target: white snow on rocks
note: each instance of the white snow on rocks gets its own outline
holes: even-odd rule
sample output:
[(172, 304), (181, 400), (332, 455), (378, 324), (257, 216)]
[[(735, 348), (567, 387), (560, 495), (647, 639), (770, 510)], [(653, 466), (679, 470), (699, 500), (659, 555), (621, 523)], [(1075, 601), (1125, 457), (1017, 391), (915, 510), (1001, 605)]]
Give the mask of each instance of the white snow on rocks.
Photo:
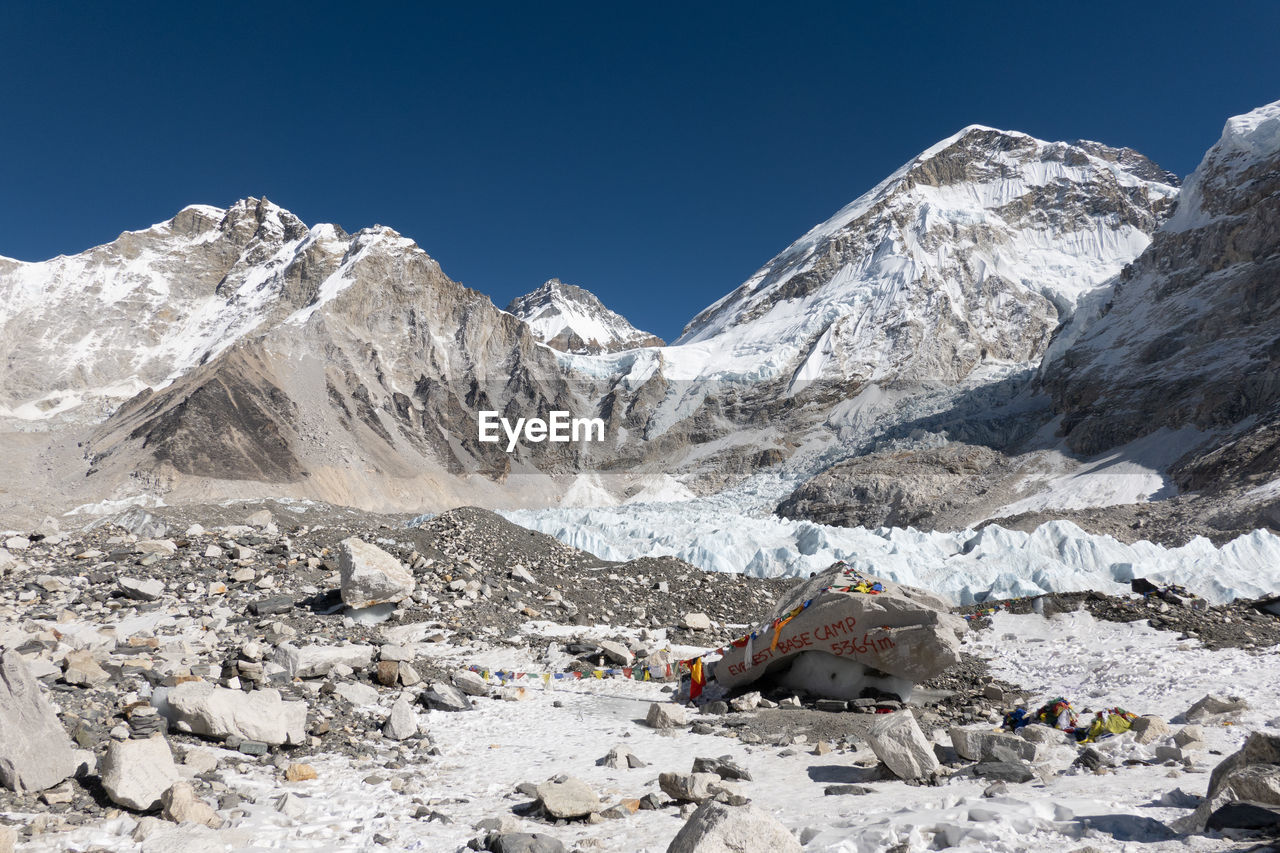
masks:
[(674, 504), (634, 504), (619, 508), (529, 510), (503, 513), (514, 522), (554, 536), (564, 542), (608, 560), (625, 561), (645, 556), (672, 555), (709, 571), (740, 572), (755, 576), (808, 575), (842, 559), (863, 572), (947, 595), (961, 605), (989, 599), (1091, 589), (1112, 593), (1125, 592), (1132, 577), (1185, 585), (1213, 603), (1269, 594), (1280, 588), (1280, 537), (1259, 529), (1218, 548), (1202, 537), (1174, 549), (1143, 541), (1128, 545), (1108, 536), (1089, 534), (1070, 521), (1050, 521), (1031, 533), (1007, 530), (996, 525), (953, 533), (923, 532), (908, 528), (839, 528), (771, 516), (759, 517), (734, 512), (712, 499)]

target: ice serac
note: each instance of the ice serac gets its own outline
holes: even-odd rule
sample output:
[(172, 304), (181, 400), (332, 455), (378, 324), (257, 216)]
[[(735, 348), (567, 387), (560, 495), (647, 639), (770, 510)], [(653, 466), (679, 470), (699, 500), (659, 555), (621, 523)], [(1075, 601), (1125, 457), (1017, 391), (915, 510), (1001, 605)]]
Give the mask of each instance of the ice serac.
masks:
[(641, 347), (664, 346), (664, 341), (652, 334), (636, 329), (625, 318), (609, 309), (589, 290), (552, 278), (537, 289), (512, 301), (505, 310), (526, 322), (537, 339), (560, 351), (582, 354), (622, 351)]
[(930, 148), (779, 254), (736, 290), (700, 313), (676, 343), (688, 353), (703, 352), (705, 373), (765, 377), (784, 374), (797, 381), (822, 379), (958, 381), (986, 364), (1031, 364), (1040, 359), (1058, 322), (1072, 314), (1080, 298), (1108, 280), (1149, 245), (1149, 237), (1172, 208), (1178, 180), (1136, 152), (1089, 142), (1045, 142), (1020, 133), (971, 126)]
[[(818, 696), (847, 699), (858, 698), (868, 686), (908, 699), (913, 685), (936, 675), (959, 662), (959, 640), (965, 629), (963, 621), (950, 613), (948, 603), (925, 591), (853, 572), (846, 564), (838, 563), (791, 591), (760, 626), (753, 630), (755, 638), (731, 644), (715, 667), (714, 680), (727, 690), (738, 690), (766, 675), (785, 671), (788, 685)], [(883, 589), (879, 592), (858, 591), (873, 588), (876, 583)]]
[(1205, 429), (1229, 428), (1255, 416), (1247, 432), (1203, 464), (1185, 472), (1180, 485), (1191, 490), (1213, 485), (1227, 470), (1273, 474), (1277, 431), (1280, 300), (1275, 299), (1275, 283), (1280, 274), (1280, 101), (1228, 120), (1220, 137), (1188, 179), (1173, 217), (1154, 235), (1151, 245), (1119, 276), (1109, 300), (1098, 310), (1078, 317), (1071, 333), (1074, 343), (1044, 365), (1043, 372), (1070, 447), (1085, 454), (1111, 448), (1163, 427), (1189, 425)]

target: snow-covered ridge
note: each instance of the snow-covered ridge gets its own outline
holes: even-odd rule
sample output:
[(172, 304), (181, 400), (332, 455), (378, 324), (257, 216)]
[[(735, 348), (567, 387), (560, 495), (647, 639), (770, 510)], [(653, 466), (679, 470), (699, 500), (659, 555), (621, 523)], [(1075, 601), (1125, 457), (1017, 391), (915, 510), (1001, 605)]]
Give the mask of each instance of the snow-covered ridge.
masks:
[(663, 351), (671, 378), (767, 379), (785, 372), (795, 379), (854, 378), (875, 380), (896, 377), (957, 380), (985, 363), (1034, 363), (1040, 358), (1052, 330), (1082, 296), (1103, 284), (1148, 246), (1153, 231), (1177, 194), (1177, 180), (1134, 152), (1086, 142), (1073, 144), (1044, 142), (1023, 134), (973, 125), (936, 144), (788, 247), (737, 289), (698, 314), (674, 346)]
[(535, 510), (502, 513), (513, 522), (554, 536), (564, 542), (608, 560), (623, 561), (645, 556), (671, 555), (708, 571), (740, 572), (755, 576), (806, 576), (842, 559), (862, 571), (950, 596), (958, 603), (1090, 589), (1113, 593), (1125, 592), (1132, 577), (1182, 584), (1213, 602), (1271, 594), (1280, 584), (1280, 537), (1261, 529), (1218, 548), (1200, 537), (1179, 548), (1166, 548), (1144, 541), (1128, 545), (1108, 536), (1090, 535), (1069, 521), (1048, 522), (1030, 534), (994, 526), (952, 533), (922, 532), (909, 528), (841, 528), (727, 511), (721, 502), (691, 501), (682, 504), (634, 505), (618, 508)]
[[(38, 421), (85, 406), (91, 420), (146, 387), (161, 388), (250, 335), (282, 322), (301, 323), (346, 288), (346, 272), (360, 258), (374, 250), (422, 251), (390, 228), (374, 227), (349, 235), (336, 225), (320, 224), (310, 229), (292, 214), (265, 199), (244, 199), (225, 209), (204, 205), (188, 206), (171, 219), (142, 230), (124, 232), (115, 241), (77, 254), (34, 263), (6, 261), (0, 270), (0, 356), (16, 366), (0, 385), (0, 415)], [(338, 267), (314, 295), (298, 288), (295, 267), (301, 262)]]
[(605, 306), (595, 295), (583, 288), (567, 284), (553, 278), (537, 289), (512, 301), (505, 310), (525, 322), (538, 340), (562, 351), (583, 354), (620, 351), (642, 347), (663, 345), (663, 341), (650, 333), (639, 330), (623, 317)]
[(1176, 211), (1164, 228), (1171, 232), (1180, 232), (1207, 225), (1212, 219), (1212, 214), (1204, 209), (1205, 183), (1235, 178), (1251, 165), (1280, 153), (1280, 100), (1260, 107), (1248, 113), (1228, 119), (1218, 140), (1187, 180)]

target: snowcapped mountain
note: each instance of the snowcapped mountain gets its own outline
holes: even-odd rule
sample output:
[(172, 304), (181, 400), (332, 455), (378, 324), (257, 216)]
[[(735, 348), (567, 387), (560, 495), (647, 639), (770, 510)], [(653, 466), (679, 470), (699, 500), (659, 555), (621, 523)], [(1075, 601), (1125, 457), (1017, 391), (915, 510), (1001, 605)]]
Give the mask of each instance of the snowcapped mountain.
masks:
[(558, 350), (581, 354), (591, 354), (665, 345), (660, 338), (635, 328), (622, 316), (610, 310), (590, 291), (552, 278), (537, 289), (512, 301), (505, 310), (523, 320), (539, 340)]
[[(348, 237), (334, 226), (321, 226), (313, 233), (288, 212), (264, 200), (247, 199), (227, 210), (201, 205), (187, 207), (170, 220), (140, 231), (126, 232), (111, 243), (78, 254), (36, 263), (0, 260), (0, 356), (7, 367), (0, 384), (0, 413), (31, 419), (61, 413), (89, 403), (87, 415), (100, 416), (115, 402), (147, 387), (160, 386), (231, 345), (292, 302), (307, 300), (282, 273), (302, 254), (344, 254)], [(360, 238), (362, 243), (381, 237), (372, 231)]]
[(1059, 322), (1073, 312), (1080, 297), (1101, 285), (1143, 250), (1177, 196), (1177, 179), (1136, 152), (1089, 142), (1044, 142), (1020, 133), (970, 126), (930, 148), (773, 258), (743, 285), (696, 316), (667, 355), (670, 376), (680, 373), (714, 377), (883, 380), (892, 379), (958, 381), (986, 364), (1035, 363)]
[[(1188, 179), (1175, 213), (1155, 235), (1151, 246), (1122, 274), (1104, 305), (1073, 323), (1074, 344), (1044, 366), (1044, 380), (1064, 418), (1062, 429), (1072, 447), (1086, 453), (1107, 449), (1162, 427), (1226, 428), (1248, 419), (1258, 429), (1275, 420), (1280, 398), (1280, 303), (1275, 285), (1280, 278), (1280, 101), (1228, 120), (1219, 139)], [(1253, 451), (1273, 453), (1274, 437)]]
[[(191, 206), (170, 220), (78, 255), (35, 264), (0, 260), (0, 352), (9, 368), (0, 379), (0, 417), (30, 432), (73, 423), (80, 431), (60, 436), (59, 465), (81, 452), (90, 475), (78, 493), (98, 499), (149, 490), (176, 500), (252, 494), (308, 497), (381, 509), (437, 507), (464, 501), (493, 506), (557, 503), (584, 473), (599, 473), (587, 490), (620, 503), (677, 474), (659, 497), (688, 487), (703, 495), (798, 458), (792, 478), (815, 473), (885, 429), (954, 407), (962, 383), (970, 410), (986, 405), (971, 387), (994, 387), (1011, 368), (1029, 372), (1046, 350), (1054, 330), (1145, 248), (1177, 197), (1177, 180), (1134, 151), (1087, 143), (1049, 143), (1021, 134), (974, 126), (936, 144), (773, 259), (745, 284), (701, 313), (670, 347), (634, 327), (587, 291), (553, 280), (501, 311), (486, 298), (457, 284), (416, 244), (384, 226), (348, 234), (333, 225), (308, 226), (265, 199), (246, 199), (227, 209)], [(607, 441), (599, 445), (539, 445), (510, 452), (476, 441), (476, 415), (482, 409), (520, 417), (553, 409), (605, 420)]]

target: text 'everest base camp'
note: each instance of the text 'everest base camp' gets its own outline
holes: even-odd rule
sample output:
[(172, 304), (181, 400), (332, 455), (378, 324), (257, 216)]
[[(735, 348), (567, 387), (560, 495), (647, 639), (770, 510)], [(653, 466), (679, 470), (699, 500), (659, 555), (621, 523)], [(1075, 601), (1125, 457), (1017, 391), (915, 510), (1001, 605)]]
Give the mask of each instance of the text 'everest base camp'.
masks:
[(553, 279), (501, 310), (393, 229), (309, 225), (264, 198), (200, 206), (77, 255), (0, 263), (0, 852), (318, 850), (743, 853), (790, 851), (1264, 851), (1280, 845), (1280, 389), (1276, 380), (1280, 260), (1280, 101), (1233, 118), (1185, 182), (1133, 150), (971, 126), (934, 145), (784, 250), (741, 286), (698, 314), (672, 344), (636, 328), (586, 289)]

